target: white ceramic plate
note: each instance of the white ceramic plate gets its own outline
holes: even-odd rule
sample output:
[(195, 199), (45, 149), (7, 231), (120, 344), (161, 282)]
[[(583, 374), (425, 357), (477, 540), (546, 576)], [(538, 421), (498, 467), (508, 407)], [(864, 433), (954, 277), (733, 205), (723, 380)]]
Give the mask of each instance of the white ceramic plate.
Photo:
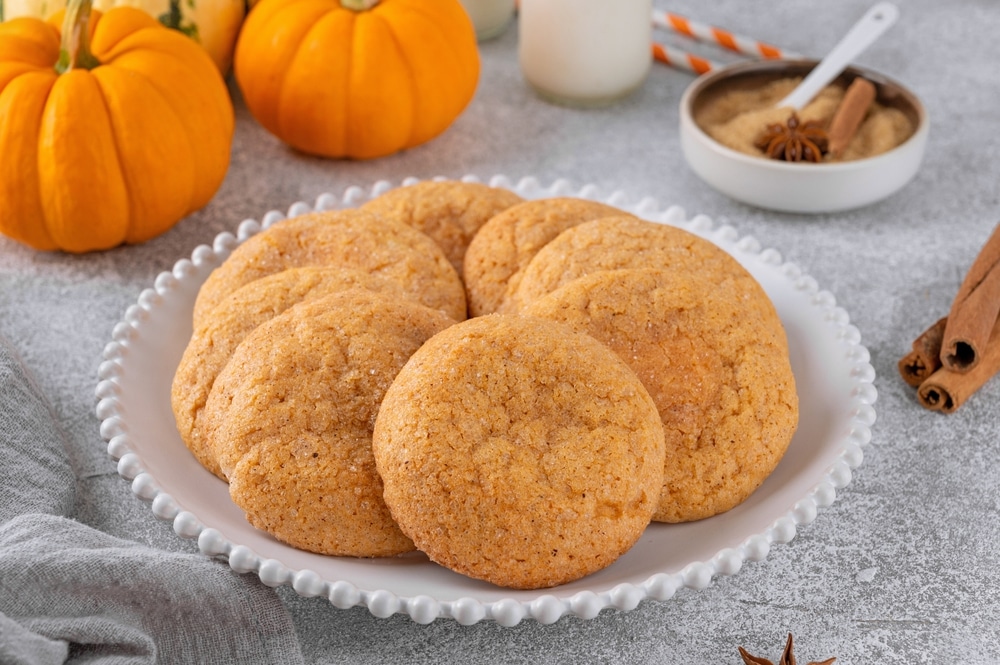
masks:
[[(286, 216), (276, 211), (242, 223), (235, 234), (223, 233), (159, 276), (152, 287), (144, 290), (114, 329), (99, 371), (97, 414), (110, 456), (118, 462), (118, 470), (159, 519), (170, 520), (179, 537), (196, 539), (203, 554), (225, 558), (235, 572), (254, 572), (269, 586), (289, 584), (302, 596), (322, 596), (341, 609), (364, 604), (376, 617), (402, 613), (423, 624), (447, 616), (467, 625), (486, 619), (510, 626), (528, 617), (547, 624), (567, 614), (591, 619), (605, 608), (632, 610), (644, 599), (667, 600), (681, 587), (705, 588), (716, 574), (734, 575), (746, 560), (763, 560), (773, 544), (791, 541), (798, 526), (813, 521), (819, 508), (830, 504), (861, 462), (875, 416), (874, 372), (858, 332), (832, 295), (773, 249), (763, 249), (753, 237), (740, 237), (732, 227), (716, 228), (706, 216), (687, 217), (679, 207), (661, 208), (653, 198), (631, 201), (621, 191), (605, 197), (591, 184), (578, 189), (563, 180), (544, 187), (531, 177), (515, 183), (497, 175), (488, 184), (509, 187), (527, 198), (574, 196), (605, 201), (651, 220), (676, 225), (708, 238), (728, 251), (758, 279), (772, 299), (787, 330), (792, 364), (800, 399), (800, 426), (785, 456), (773, 474), (745, 503), (724, 514), (691, 524), (652, 524), (632, 549), (607, 569), (565, 585), (540, 591), (511, 591), (453, 573), (416, 554), (391, 559), (369, 560), (323, 556), (292, 549), (250, 526), (229, 498), (226, 485), (200, 466), (187, 450), (176, 431), (169, 400), (172, 377), (190, 336), (193, 302), (204, 279), (242, 241)], [(368, 192), (352, 186), (340, 198), (326, 193), (313, 206), (297, 202), (288, 212), (289, 217), (320, 209), (354, 206), (392, 187), (381, 181)]]

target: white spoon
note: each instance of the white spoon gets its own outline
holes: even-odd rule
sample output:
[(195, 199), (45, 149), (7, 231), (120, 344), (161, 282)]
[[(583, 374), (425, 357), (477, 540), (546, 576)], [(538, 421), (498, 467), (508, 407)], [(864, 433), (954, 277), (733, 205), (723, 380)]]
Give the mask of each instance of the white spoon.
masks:
[(898, 7), (889, 2), (882, 2), (875, 5), (862, 17), (830, 52), (816, 65), (799, 85), (787, 96), (776, 104), (777, 108), (790, 107), (798, 111), (807, 104), (825, 87), (844, 71), (854, 59), (895, 23), (899, 15)]

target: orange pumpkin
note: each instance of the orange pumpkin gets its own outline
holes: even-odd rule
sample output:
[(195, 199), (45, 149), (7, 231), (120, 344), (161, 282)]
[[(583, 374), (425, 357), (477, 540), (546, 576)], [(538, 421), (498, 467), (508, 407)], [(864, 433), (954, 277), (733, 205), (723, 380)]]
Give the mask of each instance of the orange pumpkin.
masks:
[(479, 57), (474, 27), (458, 0), (261, 0), (251, 11), (238, 37), (233, 70), (248, 109), (265, 129), (299, 150), (326, 157), (375, 158), (422, 144), (447, 129), (472, 99), (479, 78)]
[(83, 252), (145, 241), (169, 229), (182, 218), (207, 204), (220, 185), (227, 171), (234, 124), (233, 107), (220, 72), (203, 49), (179, 32), (167, 29), (143, 11), (129, 7), (115, 7), (103, 15), (91, 11), (91, 0), (71, 0), (64, 22), (60, 13), (45, 22), (35, 18), (18, 18), (0, 25), (0, 232), (37, 249)]
[[(237, 34), (247, 11), (246, 0), (92, 0), (93, 9), (105, 12), (116, 6), (127, 5), (142, 9), (166, 26), (179, 31), (197, 42), (208, 52), (224, 75), (230, 70)], [(0, 0), (0, 21), (21, 17), (34, 17), (46, 19), (66, 6), (67, 0)]]

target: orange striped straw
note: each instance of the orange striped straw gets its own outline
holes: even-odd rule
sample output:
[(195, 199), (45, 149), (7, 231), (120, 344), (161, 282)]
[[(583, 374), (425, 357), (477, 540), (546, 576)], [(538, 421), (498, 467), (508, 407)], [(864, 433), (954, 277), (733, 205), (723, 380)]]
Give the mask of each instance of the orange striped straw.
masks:
[(706, 59), (670, 46), (665, 44), (654, 42), (652, 46), (654, 60), (675, 68), (689, 71), (700, 75), (718, 67), (719, 64)]
[(748, 56), (772, 59), (785, 57), (794, 58), (799, 56), (773, 45), (755, 40), (717, 27), (693, 21), (682, 16), (665, 11), (654, 9), (652, 13), (652, 19), (654, 26), (666, 29), (696, 40), (715, 44), (725, 49)]

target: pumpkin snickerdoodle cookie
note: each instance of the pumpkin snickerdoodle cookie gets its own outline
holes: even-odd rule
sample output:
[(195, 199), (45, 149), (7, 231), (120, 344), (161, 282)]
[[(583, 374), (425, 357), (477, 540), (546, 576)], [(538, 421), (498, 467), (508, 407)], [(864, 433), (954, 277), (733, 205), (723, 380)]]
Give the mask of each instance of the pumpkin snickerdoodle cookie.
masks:
[(696, 521), (728, 510), (745, 500), (776, 467), (788, 447), (798, 423), (798, 402), (783, 327), (765, 291), (737, 265), (732, 276), (707, 278), (705, 274), (680, 268), (597, 271), (571, 281), (526, 306), (522, 314), (558, 321), (605, 343), (636, 373), (655, 401), (664, 427), (666, 450), (662, 487), (654, 520), (669, 522)]
[(522, 271), (537, 252), (563, 231), (578, 224), (603, 217), (626, 215), (624, 211), (609, 205), (590, 200), (570, 197), (558, 197), (526, 201), (511, 207), (490, 219), (473, 238), (466, 252), (463, 271), (470, 315), (475, 316), (504, 310), (504, 302), (516, 289), (521, 279)]
[(211, 273), (201, 288), (195, 303), (193, 317), (195, 328), (202, 324), (207, 313), (229, 294), (249, 282), (290, 268), (314, 265), (330, 265), (357, 269), (395, 280), (414, 299), (436, 309), (440, 309), (455, 319), (464, 319), (466, 314), (464, 288), (460, 278), (436, 243), (426, 235), (402, 222), (353, 209), (311, 213), (279, 222), (245, 241), (217, 268)]
[(518, 311), (532, 301), (583, 275), (601, 270), (667, 267), (681, 272), (696, 273), (709, 280), (738, 279), (754, 280), (733, 257), (712, 242), (683, 229), (634, 217), (618, 216), (589, 221), (566, 230), (540, 250), (524, 270), (522, 278), (508, 301), (511, 311)]
[(291, 546), (323, 554), (369, 557), (394, 555), (412, 550), (412, 542), (397, 528), (382, 498), (382, 486), (372, 454), (372, 430), (381, 399), (405, 361), (430, 337), (455, 322), (439, 310), (366, 290), (350, 290), (296, 305), (253, 330), (237, 348), (215, 382), (204, 411), (204, 433), (229, 483), (230, 498), (245, 512), (249, 523)]
[(200, 424), (202, 412), (216, 378), (240, 343), (255, 328), (300, 302), (312, 300), (352, 288), (361, 288), (389, 294), (395, 298), (406, 298), (402, 287), (392, 280), (370, 273), (342, 268), (310, 266), (285, 270), (251, 282), (241, 287), (220, 302), (193, 333), (174, 375), (171, 393), (171, 403), (178, 431), (184, 443), (201, 464), (218, 477), (224, 478), (217, 461), (204, 440)]
[(445, 181), (424, 181), (389, 190), (361, 206), (361, 210), (402, 221), (425, 233), (438, 243), (458, 273), (462, 275), (464, 257), (471, 239), (487, 221), (501, 212), (523, 201), (519, 195), (510, 190), (479, 183), (449, 180)]
[(602, 343), (565, 326), (541, 319), (493, 314), (464, 321), (437, 334), (412, 356), (386, 393), (374, 427), (373, 452), (385, 487), (384, 498), (401, 529), (433, 560), (457, 572), (506, 587), (541, 588), (568, 582), (608, 566), (635, 543), (649, 522), (662, 486), (664, 434), (654, 403), (633, 372)]

